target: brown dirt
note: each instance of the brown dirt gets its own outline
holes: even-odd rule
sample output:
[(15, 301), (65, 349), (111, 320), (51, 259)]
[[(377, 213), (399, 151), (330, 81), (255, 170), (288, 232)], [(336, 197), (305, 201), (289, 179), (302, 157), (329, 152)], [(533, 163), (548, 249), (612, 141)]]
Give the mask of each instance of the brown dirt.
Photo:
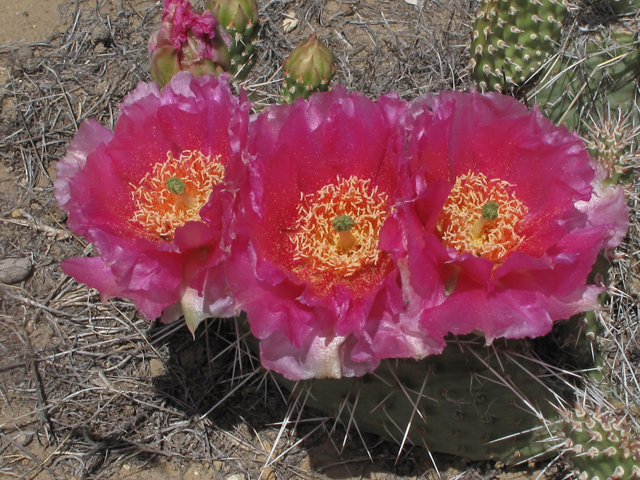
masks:
[[(354, 433), (343, 451), (344, 428), (329, 436), (333, 421), (313, 412), (304, 412), (297, 427), (280, 428), (289, 412), (288, 399), (246, 346), (234, 322), (209, 322), (198, 330), (195, 343), (183, 325), (148, 326), (127, 301), (114, 300), (102, 305), (97, 294), (62, 274), (60, 260), (89, 253), (91, 247), (65, 229), (65, 214), (57, 206), (51, 191), (56, 164), (81, 121), (93, 117), (112, 129), (119, 100), (140, 81), (147, 81), (147, 38), (159, 22), (160, 5), (153, 0), (0, 1), (0, 216), (0, 258), (31, 258), (35, 271), (20, 283), (0, 286), (0, 478), (30, 479), (240, 479), (339, 478), (397, 479), (438, 478), (429, 455), (421, 448), (408, 447), (396, 462), (397, 446), (367, 434), (362, 436), (374, 462)], [(281, 63), (292, 48), (314, 31), (328, 42), (339, 59), (338, 83), (373, 97), (392, 90), (409, 99), (426, 92), (468, 87), (464, 46), (468, 35), (468, 15), (476, 2), (461, 0), (447, 2), (357, 1), (315, 0), (264, 2), (259, 64), (246, 82), (247, 91), (266, 103), (274, 100), (282, 79)], [(632, 234), (620, 250), (628, 253), (614, 274), (621, 290), (616, 328), (627, 329), (638, 318), (629, 279), (636, 283), (638, 224), (635, 217), (637, 189), (630, 196), (634, 208)], [(455, 457), (434, 455), (443, 479), (536, 478), (538, 472), (522, 468), (508, 471), (488, 462), (465, 464)], [(297, 18), (298, 27), (285, 34), (283, 20)], [(628, 334), (624, 351), (636, 348), (635, 334)], [(562, 475), (562, 464), (549, 469), (545, 476)]]

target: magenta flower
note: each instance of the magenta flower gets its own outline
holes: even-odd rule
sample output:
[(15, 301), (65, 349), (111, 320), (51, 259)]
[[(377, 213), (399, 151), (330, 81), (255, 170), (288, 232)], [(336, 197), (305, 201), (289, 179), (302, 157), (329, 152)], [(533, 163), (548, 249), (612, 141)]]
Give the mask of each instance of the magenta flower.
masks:
[(219, 74), (228, 70), (230, 63), (230, 57), (223, 40), (216, 35), (217, 22), (210, 10), (206, 10), (202, 13), (196, 12), (188, 0), (165, 0), (160, 29), (151, 35), (149, 43), (151, 54), (150, 74), (162, 86), (168, 83), (173, 75), (180, 71), (189, 71), (195, 76), (207, 74)]
[(252, 127), (246, 173), (238, 188), (239, 212), (231, 234), (235, 236), (227, 264), (227, 273), (233, 294), (241, 309), (247, 312), (252, 332), (260, 341), (262, 364), (292, 379), (361, 375), (374, 369), (391, 349), (395, 357), (412, 356), (421, 357), (431, 353), (431, 347), (410, 330), (411, 319), (400, 319), (404, 304), (398, 269), (389, 253), (378, 248), (383, 239), (392, 247), (395, 237), (384, 226), (395, 202), (399, 178), (397, 159), (404, 145), (404, 136), (396, 124), (407, 104), (394, 97), (381, 97), (377, 104), (359, 95), (352, 95), (337, 87), (333, 92), (313, 95), (309, 100), (271, 107), (259, 115)]
[(535, 109), (531, 112), (522, 104), (509, 97), (497, 94), (443, 92), (439, 96), (419, 98), (412, 106), (409, 145), (415, 201), (404, 203), (398, 212), (405, 232), (406, 250), (404, 277), (405, 287), (421, 298), (421, 326), (437, 341), (448, 333), (461, 334), (482, 330), (489, 343), (496, 337), (518, 338), (539, 336), (549, 332), (553, 321), (596, 308), (601, 286), (586, 284), (599, 250), (616, 246), (621, 240), (628, 226), (627, 209), (621, 188), (601, 186), (604, 174), (590, 157), (579, 138), (554, 125)]
[[(243, 147), (248, 119), (248, 103), (233, 96), (226, 81), (209, 76), (195, 79), (188, 73), (180, 73), (160, 92), (155, 84), (141, 84), (125, 98), (113, 133), (92, 120), (85, 122), (69, 146), (66, 156), (59, 163), (54, 192), (60, 205), (68, 214), (68, 227), (94, 244), (99, 257), (70, 259), (61, 264), (64, 272), (100, 291), (104, 299), (116, 296), (131, 299), (145, 316), (151, 319), (162, 316), (168, 322), (183, 313), (191, 330), (206, 316), (230, 316), (236, 313), (223, 275), (219, 275), (226, 254), (220, 247), (223, 217), (227, 216), (231, 201), (220, 185), (226, 169), (235, 161)], [(207, 209), (205, 225), (199, 211), (209, 200), (217, 206)]]

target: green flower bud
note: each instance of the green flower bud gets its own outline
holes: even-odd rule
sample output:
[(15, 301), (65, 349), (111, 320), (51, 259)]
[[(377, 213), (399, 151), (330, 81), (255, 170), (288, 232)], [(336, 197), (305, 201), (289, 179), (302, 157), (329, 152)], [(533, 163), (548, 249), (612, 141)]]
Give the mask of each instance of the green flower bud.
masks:
[(281, 98), (282, 102), (290, 103), (299, 97), (308, 98), (312, 93), (326, 91), (332, 78), (336, 71), (336, 60), (331, 50), (318, 40), (314, 34), (305, 42), (293, 50), (284, 64), (285, 76)]
[(236, 79), (244, 79), (255, 63), (256, 58), (255, 51), (255, 46), (260, 27), (257, 4), (255, 0), (208, 0), (206, 8), (213, 13), (223, 30), (224, 41), (228, 50), (230, 64), (228, 71), (233, 74)]

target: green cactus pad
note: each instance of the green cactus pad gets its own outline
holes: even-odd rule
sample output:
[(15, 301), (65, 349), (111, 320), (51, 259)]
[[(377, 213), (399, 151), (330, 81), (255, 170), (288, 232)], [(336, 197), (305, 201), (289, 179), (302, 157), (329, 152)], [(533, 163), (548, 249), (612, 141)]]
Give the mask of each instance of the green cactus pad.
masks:
[(540, 105), (541, 111), (555, 123), (561, 123), (582, 135), (589, 150), (605, 167), (609, 175), (609, 182), (629, 181), (640, 156), (638, 149), (638, 134), (640, 130), (640, 92), (638, 88), (638, 79), (640, 75), (640, 52), (637, 34), (620, 23), (612, 28), (604, 28), (577, 37), (568, 42), (566, 50), (558, 54), (551, 66), (540, 74), (541, 81), (530, 96), (530, 100)]
[(470, 67), (471, 75), (482, 91), (503, 91), (513, 89), (543, 67), (545, 63), (555, 50), (561, 35), (561, 24), (568, 12), (563, 0), (483, 0), (481, 9), (478, 13), (474, 22), (470, 47)]
[(600, 479), (623, 480), (635, 478), (640, 478), (640, 438), (632, 425), (625, 421), (626, 413), (622, 410), (610, 410), (605, 413), (596, 407), (577, 405), (575, 409), (570, 411), (565, 409), (560, 412), (564, 420), (563, 429), (560, 436), (566, 439), (564, 443), (568, 459), (574, 466), (574, 476), (581, 480)]
[[(401, 445), (410, 444), (425, 446), (431, 451), (456, 455), (468, 460), (496, 460), (506, 464), (515, 464), (543, 456), (556, 445), (550, 442), (542, 417), (557, 418), (557, 413), (547, 399), (563, 397), (562, 389), (533, 354), (531, 343), (527, 341), (500, 341), (487, 348), (482, 338), (465, 337), (457, 339), (450, 338), (444, 353), (421, 360), (388, 360), (373, 373), (357, 379), (322, 379), (299, 383), (297, 388), (309, 388), (307, 405), (327, 413), (337, 415), (344, 423), (365, 432), (376, 433)], [(296, 388), (294, 383), (279, 377), (279, 381), (290, 389)]]

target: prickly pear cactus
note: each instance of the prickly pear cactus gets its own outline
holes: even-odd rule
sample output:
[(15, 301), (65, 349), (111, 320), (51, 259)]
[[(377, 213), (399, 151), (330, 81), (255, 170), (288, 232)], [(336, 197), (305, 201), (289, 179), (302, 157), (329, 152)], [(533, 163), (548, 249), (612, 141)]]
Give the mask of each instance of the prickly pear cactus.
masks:
[[(524, 94), (528, 103), (536, 103), (544, 114), (557, 124), (562, 124), (582, 135), (592, 154), (601, 161), (608, 173), (607, 183), (629, 182), (640, 157), (637, 138), (640, 131), (640, 92), (638, 88), (640, 73), (640, 52), (637, 28), (631, 19), (622, 16), (614, 24), (602, 17), (601, 27), (578, 28), (574, 25), (566, 38), (562, 38), (561, 21), (568, 15), (567, 3), (559, 0), (510, 1), (498, 0), (484, 0), (473, 26), (473, 36), (470, 47), (470, 73), (481, 90), (518, 90), (518, 94)], [(610, 8), (617, 13), (637, 13), (636, 1), (611, 1)]]
[(607, 28), (584, 36), (576, 37), (558, 57), (552, 66), (545, 71), (541, 83), (531, 96), (530, 100), (540, 105), (542, 112), (556, 123), (562, 122), (571, 130), (582, 130), (582, 119), (607, 120), (610, 108), (620, 109), (621, 116), (626, 119), (634, 119), (638, 117), (637, 101), (638, 97), (638, 89), (637, 80), (640, 73), (640, 55), (636, 34), (622, 24), (612, 29)]
[(562, 33), (561, 24), (567, 14), (567, 8), (564, 0), (483, 0), (481, 9), (477, 14), (473, 27), (470, 48), (470, 69), (471, 75), (482, 91), (501, 91), (510, 90), (519, 85), (540, 69), (556, 49)]
[(312, 93), (327, 91), (330, 82), (336, 71), (336, 61), (332, 51), (323, 44), (314, 34), (308, 39), (292, 51), (289, 57), (284, 63), (285, 79), (283, 83), (281, 94), (281, 102), (290, 103), (299, 97), (308, 98)]
[(610, 182), (615, 183), (621, 182), (628, 183), (632, 180), (633, 169), (640, 158), (638, 143), (639, 125), (635, 125), (632, 115), (622, 113), (619, 107), (615, 110), (609, 107), (605, 113), (596, 110), (595, 114), (590, 114), (585, 126), (586, 130), (583, 134), (586, 146), (594, 157), (599, 159), (609, 174)]
[(543, 74), (543, 79), (529, 97), (531, 101), (537, 103), (543, 113), (556, 123), (562, 123), (582, 136), (591, 153), (605, 166), (611, 183), (630, 181), (633, 167), (638, 164), (638, 134), (640, 130), (640, 92), (638, 88), (638, 79), (640, 75), (640, 51), (637, 33), (622, 23), (611, 28), (603, 28), (576, 38), (567, 44), (567, 49), (557, 55), (556, 61)]
[(258, 7), (255, 0), (208, 0), (205, 7), (210, 10), (228, 35), (225, 39), (230, 57), (230, 66), (228, 71), (233, 74), (236, 79), (241, 80), (245, 78), (255, 63), (256, 59), (255, 48), (260, 27), (258, 12)]
[[(559, 419), (557, 411), (549, 400), (571, 401), (571, 393), (555, 373), (556, 367), (549, 366), (536, 352), (541, 351), (558, 352), (558, 345), (552, 337), (545, 338), (546, 347), (541, 348), (538, 341), (502, 341), (486, 348), (483, 338), (473, 337), (452, 338), (442, 354), (428, 357), (421, 361), (395, 360), (384, 363), (373, 373), (357, 379), (324, 379), (298, 383), (297, 387), (309, 390), (307, 405), (340, 418), (345, 425), (363, 431), (378, 434), (401, 445), (410, 444), (425, 446), (431, 451), (456, 455), (468, 460), (496, 460), (505, 464), (516, 464), (546, 456), (554, 445), (547, 425)], [(593, 367), (593, 336), (587, 334), (594, 326), (577, 318), (564, 328), (575, 335), (570, 344), (570, 358), (582, 367)], [(290, 389), (296, 388), (294, 383), (281, 378), (281, 382)], [(568, 368), (565, 360), (558, 357), (554, 361), (560, 361)]]
[(574, 468), (574, 476), (580, 480), (601, 479), (610, 479), (614, 480), (640, 478), (640, 437), (631, 424), (626, 421), (626, 413), (621, 409), (612, 409), (604, 413), (599, 407), (590, 405), (576, 405), (575, 410), (563, 409), (559, 412), (563, 420), (563, 427), (557, 436), (561, 439), (565, 439), (563, 445)]
[[(301, 390), (297, 397), (306, 399), (306, 405), (340, 418), (346, 427), (377, 434), (402, 446), (412, 444), (426, 447), (431, 452), (454, 454), (468, 460), (494, 460), (502, 464), (513, 465), (563, 455), (572, 467), (574, 475), (581, 480), (611, 480), (640, 478), (640, 436), (627, 419), (623, 408), (614, 409), (603, 370), (603, 358), (596, 342), (604, 327), (592, 311), (557, 324), (548, 336), (533, 340), (502, 340), (487, 348), (481, 338), (469, 336), (449, 339), (444, 352), (419, 361), (409, 360), (389, 360), (371, 374), (355, 379), (326, 379), (295, 383), (278, 376), (280, 382), (292, 391)], [(585, 372), (589, 383), (587, 390), (600, 399), (601, 407), (586, 398), (585, 385), (571, 383)]]

